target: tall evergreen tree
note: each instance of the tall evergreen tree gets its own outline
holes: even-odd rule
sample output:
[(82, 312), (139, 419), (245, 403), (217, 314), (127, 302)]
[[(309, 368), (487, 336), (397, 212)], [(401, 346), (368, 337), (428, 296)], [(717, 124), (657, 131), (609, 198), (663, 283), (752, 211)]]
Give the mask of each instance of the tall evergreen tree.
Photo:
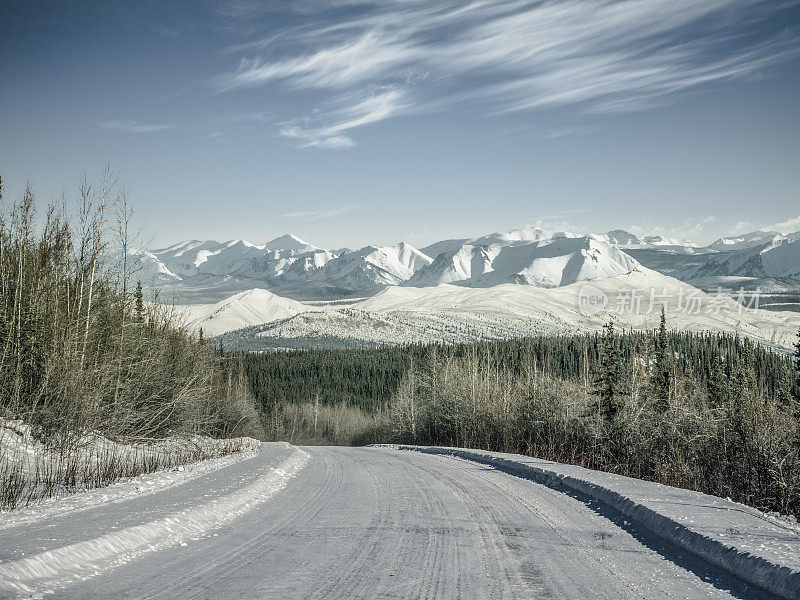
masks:
[(669, 355), (669, 341), (667, 332), (665, 311), (662, 306), (659, 330), (656, 339), (656, 344), (655, 363), (652, 378), (652, 389), (655, 400), (655, 406), (661, 413), (669, 407), (669, 398), (671, 378), (671, 363)]
[(614, 323), (610, 322), (604, 326), (601, 356), (598, 375), (595, 381), (596, 386), (594, 394), (598, 396), (600, 412), (607, 422), (613, 422), (620, 408), (620, 401), (619, 397), (621, 384), (621, 376), (620, 355), (616, 337), (614, 333)]
[(141, 281), (137, 281), (136, 289), (134, 293), (135, 305), (135, 318), (137, 322), (142, 323), (144, 320), (144, 314), (143, 291)]
[(721, 356), (714, 356), (711, 360), (711, 362), (707, 385), (708, 395), (709, 399), (714, 406), (720, 407), (724, 402), (726, 394), (726, 387), (724, 370)]
[(794, 394), (796, 402), (800, 402), (800, 329), (798, 332), (798, 340), (795, 346), (794, 358), (795, 368), (795, 383)]
[(792, 391), (793, 385), (793, 376), (791, 367), (785, 363), (779, 365), (775, 376), (775, 399), (781, 404), (785, 406), (791, 405), (794, 399)]
[(749, 338), (744, 338), (741, 353), (733, 371), (731, 379), (732, 392), (734, 396), (734, 402), (738, 401), (748, 394), (754, 392), (756, 388), (755, 359), (755, 353), (753, 345)]

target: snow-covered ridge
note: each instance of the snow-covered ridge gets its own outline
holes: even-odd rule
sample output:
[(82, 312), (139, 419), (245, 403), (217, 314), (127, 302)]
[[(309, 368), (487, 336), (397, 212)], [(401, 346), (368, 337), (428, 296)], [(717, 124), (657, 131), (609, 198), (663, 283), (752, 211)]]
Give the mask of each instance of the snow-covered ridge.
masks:
[[(663, 302), (670, 328), (696, 332), (714, 331), (740, 334), (769, 347), (785, 349), (794, 345), (800, 321), (799, 313), (754, 310), (743, 307), (732, 298), (705, 293), (689, 285), (638, 265), (629, 273), (549, 288), (527, 285), (507, 284), (479, 287), (446, 284), (430, 287), (392, 286), (371, 297), (344, 308), (315, 306), (290, 318), (263, 323), (252, 322), (251, 327), (226, 333), (221, 338), (225, 346), (254, 350), (316, 346), (331, 347), (442, 341), (453, 343), (538, 335), (577, 334), (598, 331), (611, 319), (620, 327), (646, 330), (657, 328)], [(583, 311), (579, 301), (586, 289), (606, 297), (609, 305), (596, 312)], [(630, 295), (633, 290), (638, 301), (627, 311), (619, 299)], [(699, 309), (688, 310), (686, 299), (692, 297)], [(658, 300), (658, 304), (649, 305), (651, 298)]]
[(796, 235), (785, 236), (775, 231), (755, 231), (748, 233), (739, 235), (720, 238), (708, 246), (708, 249), (720, 252), (726, 252), (745, 249), (758, 246), (762, 246), (782, 240), (791, 240)]
[[(197, 278), (204, 277), (223, 284), (229, 278), (251, 279), (277, 285), (302, 285), (318, 282), (353, 290), (367, 290), (400, 283), (408, 279), (416, 270), (433, 260), (406, 242), (384, 247), (368, 246), (355, 251), (343, 250), (332, 251), (317, 247), (291, 234), (286, 234), (259, 246), (240, 239), (223, 243), (212, 241), (193, 241), (180, 243), (164, 249), (137, 253), (144, 271), (144, 277), (163, 283), (192, 285)], [(201, 284), (208, 286), (209, 282), (206, 278)]]
[(180, 307), (178, 313), (187, 317), (189, 331), (198, 332), (201, 328), (206, 336), (211, 337), (258, 323), (264, 323), (287, 318), (309, 309), (302, 304), (290, 299), (281, 297), (263, 289), (256, 288), (238, 293), (214, 305), (200, 305)]
[(411, 286), (430, 286), (445, 283), (453, 283), (475, 287), (487, 287), (504, 283), (513, 283), (547, 287), (556, 287), (583, 281), (629, 273), (638, 266), (638, 262), (611, 244), (588, 237), (569, 237), (564, 235), (531, 242), (523, 242), (504, 245), (495, 243), (487, 245), (472, 243), (462, 245), (453, 251), (440, 253), (432, 264), (417, 271), (405, 284)]
[(762, 244), (745, 246), (732, 252), (721, 254), (712, 258), (704, 265), (694, 271), (691, 277), (724, 276), (738, 276), (800, 279), (800, 239), (794, 241), (783, 236), (774, 236)]

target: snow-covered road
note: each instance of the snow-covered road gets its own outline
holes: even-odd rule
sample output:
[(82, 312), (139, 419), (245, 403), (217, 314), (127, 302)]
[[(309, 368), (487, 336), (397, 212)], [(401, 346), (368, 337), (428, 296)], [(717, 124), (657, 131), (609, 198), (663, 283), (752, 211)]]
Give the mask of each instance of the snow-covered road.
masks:
[[(639, 528), (605, 505), (473, 462), (453, 457), (383, 448), (292, 448), (285, 445), (265, 445), (261, 454), (151, 494), (0, 530), (0, 597), (105, 598), (569, 598), (691, 598), (771, 598), (725, 572)], [(243, 501), (248, 509), (236, 512), (233, 506)]]

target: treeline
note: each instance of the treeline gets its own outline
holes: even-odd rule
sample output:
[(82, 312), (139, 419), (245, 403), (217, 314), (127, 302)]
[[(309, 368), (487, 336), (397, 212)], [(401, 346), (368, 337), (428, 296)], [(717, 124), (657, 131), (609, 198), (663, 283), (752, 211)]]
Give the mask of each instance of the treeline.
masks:
[[(471, 357), (480, 362), (488, 361), (514, 376), (524, 373), (534, 365), (540, 372), (560, 378), (581, 381), (585, 384), (595, 376), (603, 359), (604, 333), (595, 333), (590, 335), (541, 337), (466, 344), (414, 344), (377, 349), (280, 351), (239, 355), (244, 362), (247, 376), (259, 405), (268, 413), (275, 404), (317, 402), (323, 405), (344, 404), (370, 412), (386, 408), (413, 364), (420, 368), (437, 361)], [(653, 362), (659, 354), (668, 356), (669, 381), (688, 376), (717, 402), (726, 392), (726, 387), (744, 361), (748, 361), (758, 384), (769, 398), (786, 402), (798, 389), (791, 357), (770, 351), (759, 346), (751, 347), (752, 357), (748, 354), (742, 338), (734, 335), (713, 333), (698, 334), (665, 330), (647, 332), (633, 331), (621, 332), (616, 336), (620, 365), (627, 371), (635, 361)]]
[(240, 363), (213, 352), (175, 324), (169, 312), (144, 301), (141, 285), (131, 285), (135, 278), (129, 203), (107, 171), (97, 190), (83, 181), (75, 204), (66, 199), (39, 212), (31, 186), (10, 207), (3, 203), (0, 179), (0, 415), (7, 423), (17, 419), (31, 425), (39, 438), (64, 444), (88, 432), (97, 432), (116, 440), (148, 441), (174, 434), (220, 436), (259, 435), (261, 423)]
[[(470, 447), (527, 454), (729, 497), (760, 508), (800, 515), (800, 404), (798, 382), (800, 358), (769, 351), (737, 336), (670, 332), (665, 324), (653, 332), (615, 332), (612, 326), (596, 335), (525, 339), (455, 346), (432, 345), (362, 351), (314, 351), (252, 355), (243, 358), (256, 396), (263, 407), (268, 436), (310, 443), (356, 444), (378, 442), (399, 442)], [(389, 374), (382, 384), (370, 381), (380, 374)]]

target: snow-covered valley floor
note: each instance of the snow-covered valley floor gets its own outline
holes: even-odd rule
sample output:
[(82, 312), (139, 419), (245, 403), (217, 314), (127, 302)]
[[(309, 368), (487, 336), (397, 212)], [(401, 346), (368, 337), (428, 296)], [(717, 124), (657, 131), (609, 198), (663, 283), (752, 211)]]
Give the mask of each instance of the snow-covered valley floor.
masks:
[[(273, 442), (254, 455), (147, 494), (98, 503), (80, 512), (49, 514), (31, 522), (6, 522), (0, 533), (0, 597), (115, 598), (735, 598), (767, 599), (776, 597), (753, 584), (759, 557), (782, 562), (784, 568), (772, 581), (797, 582), (800, 541), (798, 533), (734, 503), (662, 486), (513, 455), (449, 456), (446, 451), (407, 452), (396, 448), (297, 447)], [(613, 501), (610, 491), (680, 523), (687, 530), (723, 541), (734, 556), (741, 549), (740, 573), (715, 561), (703, 547), (675, 538), (639, 510)], [(557, 474), (549, 479), (513, 470), (548, 469)], [(496, 462), (498, 457), (517, 466)]]

